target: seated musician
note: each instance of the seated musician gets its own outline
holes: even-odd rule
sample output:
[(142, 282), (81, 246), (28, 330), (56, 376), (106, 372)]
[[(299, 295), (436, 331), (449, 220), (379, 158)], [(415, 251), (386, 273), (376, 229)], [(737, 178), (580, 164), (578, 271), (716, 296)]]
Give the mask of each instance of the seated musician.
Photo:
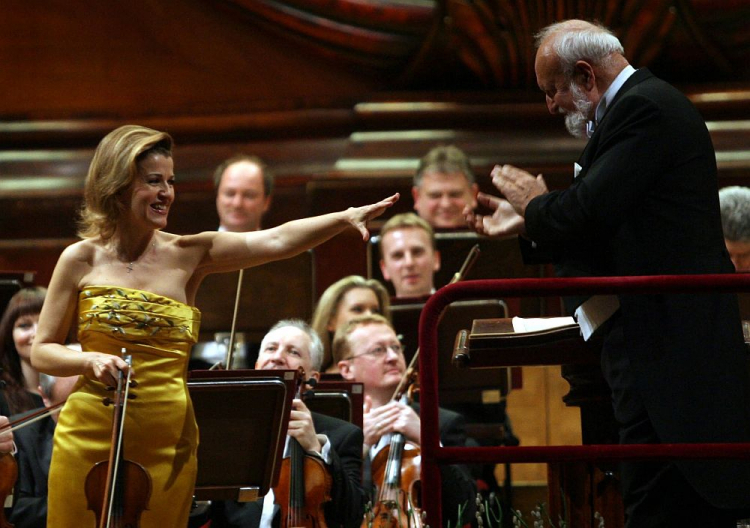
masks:
[(213, 175), (216, 192), (216, 208), (220, 221), (219, 231), (239, 232), (255, 231), (261, 229), (261, 218), (270, 208), (274, 179), (273, 174), (261, 159), (253, 155), (237, 154), (223, 161), (215, 170)]
[[(325, 505), (325, 522), (328, 527), (360, 527), (364, 512), (364, 498), (361, 485), (362, 450), (363, 434), (359, 428), (345, 421), (311, 412), (301, 400), (295, 398), (287, 433), (299, 442), (308, 455), (321, 457), (332, 478), (331, 501)], [(323, 355), (322, 341), (308, 324), (300, 320), (289, 319), (278, 322), (263, 338), (256, 365), (257, 369), (277, 370), (302, 368), (308, 377), (318, 378)], [(212, 527), (269, 527), (275, 524), (280, 508), (274, 504), (273, 490), (265, 498), (253, 503), (243, 503), (227, 502), (215, 509), (224, 508), (224, 512), (215, 512)]]
[(394, 216), (385, 223), (380, 232), (380, 267), (384, 278), (392, 283), (397, 298), (411, 298), (428, 296), (435, 292), (434, 273), (440, 269), (440, 253), (436, 249), (434, 231), (428, 222), (413, 213), (403, 213)]
[[(16, 482), (14, 504), (9, 520), (17, 528), (44, 528), (47, 523), (47, 482), (52, 451), (54, 431), (58, 415), (54, 413), (38, 421), (34, 422), (25, 427), (18, 429), (15, 433), (15, 440), (17, 447), (18, 478)], [(78, 376), (57, 377), (39, 373), (39, 388), (45, 407), (49, 408), (66, 400), (78, 380)]]
[(465, 207), (475, 207), (478, 189), (468, 156), (455, 145), (441, 145), (432, 149), (421, 159), (413, 180), (412, 195), (414, 202), (414, 210), (434, 228), (466, 228), (462, 212)]
[[(0, 432), (0, 455), (11, 455), (9, 454), (15, 452), (15, 447), (13, 434), (10, 430), (6, 431)], [(9, 414), (7, 401), (6, 403), (2, 390), (0, 390), (0, 428), (5, 428), (9, 426), (10, 421), (7, 415)], [(9, 511), (5, 509), (6, 517)]]
[[(393, 399), (394, 393), (406, 370), (406, 364), (402, 348), (394, 329), (386, 319), (378, 315), (372, 315), (355, 318), (337, 330), (333, 343), (333, 355), (343, 379), (364, 383), (365, 398), (364, 409), (365, 490), (375, 506), (377, 499), (371, 477), (376, 471), (370, 463), (381, 449), (388, 444), (392, 433), (402, 433), (410, 443), (420, 445), (421, 427), (418, 404), (407, 404)], [(465, 466), (447, 466), (442, 466), (443, 520), (450, 519), (453, 526), (464, 524), (474, 518), (476, 487)], [(442, 444), (448, 446), (464, 446), (466, 442), (463, 417), (457, 413), (444, 409), (439, 409), (440, 435)], [(466, 505), (462, 522), (456, 524), (459, 507)]]

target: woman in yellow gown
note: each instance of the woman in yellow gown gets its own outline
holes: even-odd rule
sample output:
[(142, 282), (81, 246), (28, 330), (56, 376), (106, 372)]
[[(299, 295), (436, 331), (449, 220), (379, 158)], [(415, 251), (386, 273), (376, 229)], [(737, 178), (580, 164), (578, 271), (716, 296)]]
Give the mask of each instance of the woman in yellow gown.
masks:
[[(79, 234), (83, 239), (66, 248), (55, 267), (32, 351), (32, 365), (41, 371), (60, 376), (82, 375), (61, 414), (56, 431), (49, 479), (48, 526), (58, 528), (95, 526), (95, 514), (88, 509), (84, 488), (85, 478), (93, 464), (108, 457), (113, 410), (101, 404), (107, 387), (116, 385), (117, 374), (130, 369), (119, 353), (124, 348), (133, 360), (131, 376), (139, 382), (128, 405), (124, 442), (126, 457), (145, 466), (152, 479), (152, 492), (148, 508), (141, 516), (141, 528), (186, 527), (195, 479), (198, 432), (185, 382), (189, 352), (198, 335), (200, 313), (192, 306), (198, 286), (207, 274), (237, 270), (293, 256), (317, 245), (352, 225), (367, 239), (366, 221), (379, 215), (399, 198), (395, 195), (372, 205), (286, 223), (273, 229), (246, 233), (211, 232), (182, 236), (162, 232), (175, 195), (171, 137), (166, 133), (128, 124), (109, 133), (97, 147), (87, 175)], [(76, 324), (83, 354), (63, 347), (70, 325)]]

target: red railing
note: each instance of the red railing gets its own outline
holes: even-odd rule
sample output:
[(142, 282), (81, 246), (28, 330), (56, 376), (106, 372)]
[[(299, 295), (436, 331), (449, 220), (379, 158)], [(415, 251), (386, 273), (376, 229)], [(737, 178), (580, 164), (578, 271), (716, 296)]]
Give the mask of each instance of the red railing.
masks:
[(729, 274), (725, 275), (686, 275), (623, 277), (516, 279), (465, 281), (446, 286), (430, 297), (422, 311), (419, 333), (420, 351), (419, 365), (420, 381), (423, 508), (427, 513), (427, 524), (433, 527), (443, 526), (441, 509), (442, 493), (439, 465), (475, 462), (495, 463), (514, 462), (556, 462), (576, 460), (600, 461), (605, 460), (699, 458), (750, 458), (750, 443), (734, 444), (681, 444), (551, 446), (539, 447), (440, 447), (439, 440), (438, 405), (437, 331), (440, 316), (450, 303), (459, 300), (538, 296), (605, 294), (740, 292), (750, 292), (750, 274)]

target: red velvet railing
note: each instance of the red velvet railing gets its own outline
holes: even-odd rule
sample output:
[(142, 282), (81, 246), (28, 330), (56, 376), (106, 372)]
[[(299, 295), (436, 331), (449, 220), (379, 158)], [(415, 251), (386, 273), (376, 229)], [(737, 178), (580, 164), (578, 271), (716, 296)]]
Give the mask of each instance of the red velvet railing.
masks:
[(521, 279), (470, 281), (459, 282), (442, 288), (429, 298), (422, 312), (419, 331), (420, 353), (421, 446), (422, 460), (423, 507), (427, 514), (427, 524), (436, 527), (443, 526), (441, 507), (442, 494), (439, 465), (444, 464), (475, 462), (555, 462), (575, 460), (671, 459), (678, 458), (750, 458), (750, 443), (736, 444), (583, 445), (577, 446), (448, 448), (439, 446), (437, 344), (437, 332), (440, 316), (450, 303), (458, 300), (581, 294), (744, 292), (750, 292), (750, 274), (732, 274), (728, 275), (698, 275), (548, 279)]

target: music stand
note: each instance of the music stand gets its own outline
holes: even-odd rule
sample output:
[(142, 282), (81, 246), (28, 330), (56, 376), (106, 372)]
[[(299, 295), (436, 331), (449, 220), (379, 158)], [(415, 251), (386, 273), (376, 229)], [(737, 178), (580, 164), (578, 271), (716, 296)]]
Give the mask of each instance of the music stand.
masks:
[[(448, 284), (459, 269), (474, 245), (479, 244), (481, 253), (479, 257), (463, 279), (533, 278), (541, 276), (542, 267), (524, 264), (519, 245), (515, 238), (505, 239), (481, 236), (473, 232), (464, 230), (436, 230), (435, 235), (436, 249), (440, 252), (441, 266), (434, 276), (434, 285), (438, 289)], [(379, 235), (372, 235), (367, 245), (367, 276), (383, 283), (393, 296), (394, 291), (391, 283), (383, 278), (380, 268)], [(538, 316), (542, 309), (540, 299), (531, 296), (518, 299), (510, 299), (513, 314), (531, 317)]]
[(296, 370), (234, 370), (228, 371), (213, 370), (209, 371), (192, 371), (187, 383), (200, 432), (200, 442), (198, 450), (198, 472), (194, 496), (198, 500), (233, 500), (241, 502), (253, 501), (264, 496), (278, 481), (292, 401), (296, 391)]
[[(468, 369), (458, 368), (452, 363), (453, 351), (456, 335), (460, 330), (471, 327), (474, 319), (493, 317), (507, 317), (507, 307), (503, 300), (480, 300), (458, 301), (450, 304), (444, 313), (438, 328), (439, 341), (438, 364), (439, 392), (441, 404), (464, 403), (480, 403), (489, 399), (496, 400), (505, 396), (509, 389), (508, 370), (500, 368), (492, 369)], [(419, 320), (424, 302), (406, 304), (395, 304), (391, 306), (391, 316), (395, 330), (401, 337), (408, 363), (417, 347), (418, 329)]]
[(4, 312), (12, 296), (24, 287), (33, 285), (34, 279), (34, 272), (26, 271), (0, 271), (0, 315)]
[[(293, 317), (308, 320), (312, 316), (314, 301), (314, 278), (315, 274), (314, 257), (312, 251), (306, 251), (294, 257), (253, 267), (244, 271), (236, 331), (245, 333), (249, 342), (258, 344), (271, 326), (282, 319)], [(209, 274), (203, 281), (197, 292), (195, 304), (202, 314), (200, 341), (213, 341), (215, 332), (227, 332), (231, 330), (239, 272)], [(268, 299), (277, 299), (279, 291), (294, 291), (295, 295), (286, 295), (277, 302), (268, 302)]]
[(339, 380), (324, 380), (318, 382), (311, 394), (305, 396), (305, 403), (311, 411), (347, 421), (361, 428), (363, 427), (363, 410), (364, 396), (362, 383)]

